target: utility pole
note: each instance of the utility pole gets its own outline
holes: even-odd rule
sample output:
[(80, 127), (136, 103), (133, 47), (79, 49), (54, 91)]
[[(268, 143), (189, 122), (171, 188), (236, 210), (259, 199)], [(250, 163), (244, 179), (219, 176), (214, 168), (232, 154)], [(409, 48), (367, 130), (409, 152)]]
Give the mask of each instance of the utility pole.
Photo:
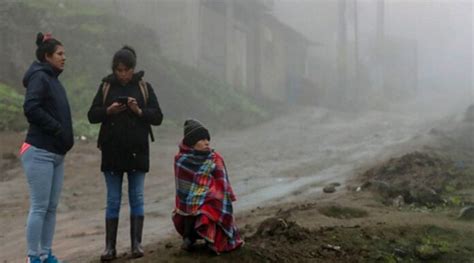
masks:
[(336, 92), (336, 102), (338, 103), (345, 104), (346, 101), (348, 84), (347, 79), (347, 38), (346, 15), (346, 0), (338, 0), (338, 34), (337, 49), (338, 55), (337, 60), (338, 88)]
[(357, 89), (353, 92), (354, 96), (356, 94), (360, 94), (359, 90), (358, 89), (360, 89), (360, 73), (359, 69), (360, 65), (359, 50), (359, 45), (358, 24), (358, 5), (357, 0), (353, 0), (353, 8), (354, 14), (353, 12), (354, 20), (354, 48), (355, 74), (355, 80), (354, 89)]
[(384, 27), (385, 13), (385, 7), (384, 0), (377, 0), (376, 28), (376, 48), (377, 78), (378, 80), (376, 84), (377, 92), (382, 95), (385, 93), (385, 63), (384, 59), (385, 37)]

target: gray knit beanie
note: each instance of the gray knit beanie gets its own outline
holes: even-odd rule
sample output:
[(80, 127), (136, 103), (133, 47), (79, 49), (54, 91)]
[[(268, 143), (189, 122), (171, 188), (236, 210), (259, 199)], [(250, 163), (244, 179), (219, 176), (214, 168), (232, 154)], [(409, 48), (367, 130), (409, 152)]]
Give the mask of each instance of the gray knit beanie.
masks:
[(185, 121), (184, 126), (184, 135), (183, 144), (184, 144), (189, 147), (193, 147), (198, 141), (204, 139), (208, 139), (210, 142), (210, 135), (208, 130), (198, 121), (194, 119), (189, 119)]

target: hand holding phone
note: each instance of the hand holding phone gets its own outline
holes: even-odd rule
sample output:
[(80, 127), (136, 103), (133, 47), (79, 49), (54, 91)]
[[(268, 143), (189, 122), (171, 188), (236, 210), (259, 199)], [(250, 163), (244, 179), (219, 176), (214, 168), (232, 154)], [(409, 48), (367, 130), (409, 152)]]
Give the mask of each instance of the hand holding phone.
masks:
[(128, 102), (128, 108), (133, 112), (139, 116), (142, 116), (142, 111), (138, 105), (138, 103), (136, 99), (134, 98), (130, 98)]
[(126, 96), (118, 96), (115, 100), (115, 102), (117, 102), (121, 104), (127, 104), (128, 102), (128, 97)]
[(121, 112), (127, 109), (127, 105), (125, 104), (120, 103), (116, 101), (115, 101), (108, 107), (106, 111), (107, 115), (113, 115)]

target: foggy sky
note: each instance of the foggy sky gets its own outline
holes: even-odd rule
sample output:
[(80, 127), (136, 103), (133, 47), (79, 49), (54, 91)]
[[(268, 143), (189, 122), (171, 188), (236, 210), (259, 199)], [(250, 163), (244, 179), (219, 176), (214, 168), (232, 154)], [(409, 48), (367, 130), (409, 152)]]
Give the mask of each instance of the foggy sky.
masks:
[[(402, 38), (416, 41), (417, 45), (419, 68), (418, 73), (419, 87), (424, 90), (448, 90), (470, 96), (472, 101), (473, 45), (473, 16), (472, 1), (448, 0), (437, 1), (417, 0), (385, 0), (385, 38)], [(335, 62), (338, 20), (337, 16), (338, 0), (275, 0), (275, 13), (281, 20), (286, 22), (312, 39), (324, 44), (315, 53), (322, 54), (330, 54)], [(359, 24), (359, 50), (362, 61), (371, 51), (371, 44), (375, 40), (376, 12), (375, 0), (357, 1)], [(353, 9), (353, 0), (347, 0), (348, 41), (354, 41), (354, 32), (352, 27)]]

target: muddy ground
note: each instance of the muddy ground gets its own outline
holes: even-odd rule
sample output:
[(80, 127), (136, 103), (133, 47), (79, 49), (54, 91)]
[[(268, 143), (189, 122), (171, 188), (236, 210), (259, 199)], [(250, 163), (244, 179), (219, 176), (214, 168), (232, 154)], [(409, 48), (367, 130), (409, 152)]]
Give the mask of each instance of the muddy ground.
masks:
[[(174, 181), (172, 173), (172, 162), (182, 130), (170, 127), (162, 127), (155, 132), (158, 138), (152, 147), (152, 168), (146, 179), (145, 194), (146, 218), (144, 238), (146, 257), (133, 262), (238, 262), (417, 262), (425, 260), (436, 262), (471, 262), (474, 256), (472, 220), (457, 220), (460, 210), (472, 203), (472, 148), (463, 146), (472, 141), (472, 124), (464, 121), (460, 111), (444, 114), (434, 113), (428, 109), (415, 111), (408, 106), (395, 108), (390, 114), (386, 110), (361, 113), (338, 113), (319, 108), (306, 108), (264, 124), (241, 131), (222, 131), (212, 134), (212, 143), (225, 157), (231, 180), (238, 197), (234, 210), (246, 241), (244, 248), (232, 253), (215, 256), (202, 246), (198, 246), (193, 254), (179, 250), (179, 239), (173, 228), (170, 219), (174, 196)], [(103, 247), (104, 234), (103, 221), (105, 200), (104, 181), (99, 172), (99, 153), (92, 141), (79, 141), (66, 159), (66, 175), (58, 217), (54, 248), (58, 256), (70, 262), (97, 262)], [(3, 133), (0, 140), (2, 154), (0, 184), (0, 224), (4, 230), (0, 235), (0, 252), (4, 262), (23, 262), (25, 247), (24, 228), (28, 207), (27, 187), (16, 153), (24, 135), (17, 133)], [(129, 248), (127, 199), (124, 193), (120, 224), (118, 247), (121, 257), (117, 262), (129, 261), (127, 253)], [(436, 201), (414, 201), (419, 194), (427, 192), (436, 195)], [(431, 181), (430, 176), (442, 177), (438, 185), (425, 185)], [(323, 187), (334, 186), (335, 193), (323, 193)], [(417, 180), (410, 186), (411, 178), (422, 173), (424, 179)], [(397, 171), (406, 176), (395, 179)], [(399, 189), (405, 186), (412, 190), (407, 192)], [(418, 186), (428, 187), (422, 192)], [(423, 164), (430, 172), (424, 173)]]
[[(171, 238), (148, 246), (146, 257), (132, 262), (399, 262), (473, 262), (474, 256), (474, 190), (474, 141), (472, 135), (474, 131), (474, 123), (464, 123), (453, 129), (431, 131), (432, 137), (428, 144), (408, 153), (387, 159), (347, 180), (344, 188), (330, 194), (310, 194), (300, 201), (283, 203), (252, 209), (236, 220), (242, 224), (241, 228), (247, 244), (236, 252), (216, 256), (200, 243), (192, 253), (181, 251), (179, 238)], [(123, 254), (119, 262), (128, 262), (127, 254)]]

